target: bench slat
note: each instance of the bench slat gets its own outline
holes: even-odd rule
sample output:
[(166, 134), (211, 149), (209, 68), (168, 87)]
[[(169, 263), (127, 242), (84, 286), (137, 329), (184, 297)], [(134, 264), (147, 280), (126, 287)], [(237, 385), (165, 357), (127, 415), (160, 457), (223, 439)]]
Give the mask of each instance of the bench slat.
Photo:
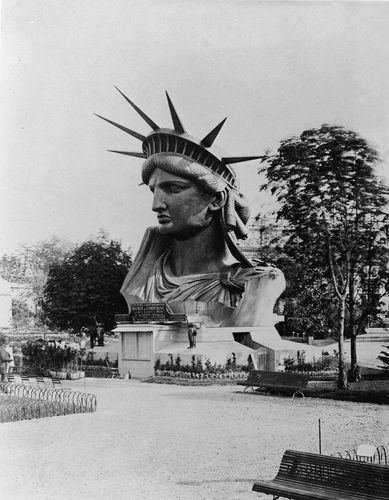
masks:
[(285, 496), (287, 498), (291, 498), (294, 500), (347, 500), (372, 500), (387, 499), (387, 497), (377, 497), (376, 495), (360, 494), (354, 492), (348, 493), (338, 489), (318, 487), (313, 485), (310, 487), (302, 485), (297, 485), (293, 483), (281, 482), (276, 481), (256, 481), (253, 486), (252, 490), (258, 492), (275, 495)]

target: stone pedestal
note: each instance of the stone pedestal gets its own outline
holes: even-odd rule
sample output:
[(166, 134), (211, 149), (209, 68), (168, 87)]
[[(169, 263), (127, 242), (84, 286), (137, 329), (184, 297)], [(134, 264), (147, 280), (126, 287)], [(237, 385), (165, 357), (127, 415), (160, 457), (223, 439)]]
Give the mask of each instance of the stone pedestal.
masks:
[(181, 365), (191, 365), (193, 355), (196, 360), (200, 359), (203, 364), (208, 360), (212, 363), (225, 365), (227, 359), (234, 353), (236, 357), (236, 363), (246, 365), (250, 354), (256, 367), (257, 350), (235, 341), (230, 328), (207, 328), (203, 326), (198, 330), (196, 348), (189, 349), (187, 324), (119, 324), (114, 331), (120, 333), (119, 371), (122, 376), (129, 372), (133, 378), (140, 378), (154, 375), (155, 360), (159, 358), (162, 364), (174, 358), (174, 362), (179, 355)]
[(162, 336), (166, 335), (168, 337), (174, 333), (168, 328), (164, 332), (163, 325), (143, 324), (120, 324), (114, 331), (120, 334), (120, 348), (118, 358), (118, 366), (120, 375), (124, 376), (130, 372), (131, 377), (140, 378), (151, 376), (154, 372), (154, 368), (156, 345), (156, 340), (160, 328), (162, 328)]
[[(252, 327), (207, 327), (203, 325), (198, 329), (196, 348), (189, 349), (187, 324), (134, 324), (128, 323), (119, 325), (114, 331), (120, 333), (119, 372), (123, 377), (130, 371), (131, 377), (138, 378), (148, 377), (154, 375), (154, 365), (157, 358), (164, 364), (168, 361), (175, 361), (179, 356), (181, 365), (191, 365), (194, 355), (196, 362), (200, 360), (203, 364), (208, 360), (213, 364), (224, 366), (234, 352), (237, 365), (247, 365), (250, 356), (255, 368), (268, 371), (273, 371), (289, 356), (296, 357), (297, 351), (303, 347), (299, 344), (282, 340), (274, 326)], [(303, 346), (307, 360), (314, 356), (317, 360), (321, 355), (321, 349), (313, 346)]]

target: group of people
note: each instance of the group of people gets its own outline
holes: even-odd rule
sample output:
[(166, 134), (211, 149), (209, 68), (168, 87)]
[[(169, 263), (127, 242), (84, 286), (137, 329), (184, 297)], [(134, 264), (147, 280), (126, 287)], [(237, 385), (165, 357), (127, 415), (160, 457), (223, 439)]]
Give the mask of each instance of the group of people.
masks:
[(93, 349), (96, 345), (99, 347), (103, 347), (104, 345), (105, 335), (105, 331), (104, 324), (101, 322), (96, 322), (96, 328), (92, 328), (84, 327), (81, 328), (81, 335), (84, 336), (89, 335), (90, 343), (90, 348)]

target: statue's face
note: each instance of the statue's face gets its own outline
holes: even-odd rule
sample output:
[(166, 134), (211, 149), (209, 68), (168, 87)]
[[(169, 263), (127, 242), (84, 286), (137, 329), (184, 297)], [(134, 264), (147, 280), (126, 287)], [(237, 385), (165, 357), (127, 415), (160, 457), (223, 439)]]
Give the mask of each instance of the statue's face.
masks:
[(178, 239), (186, 239), (191, 237), (210, 225), (213, 219), (209, 209), (212, 205), (212, 196), (204, 195), (194, 181), (166, 172), (162, 169), (156, 168), (150, 178), (149, 183), (149, 187), (153, 194), (153, 201), (152, 210), (157, 213), (160, 232), (162, 234), (171, 235)]

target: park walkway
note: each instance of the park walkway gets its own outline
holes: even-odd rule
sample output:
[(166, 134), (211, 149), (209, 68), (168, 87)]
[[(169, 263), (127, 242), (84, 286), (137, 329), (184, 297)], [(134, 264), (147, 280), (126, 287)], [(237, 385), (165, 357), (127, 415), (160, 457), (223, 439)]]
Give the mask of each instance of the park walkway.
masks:
[(359, 443), (388, 444), (389, 411), (386, 406), (327, 400), (281, 398), (261, 395), (243, 394), (236, 386), (220, 386), (202, 387), (149, 384), (134, 380), (86, 379), (67, 383), (76, 390), (95, 393), (98, 401), (97, 413), (0, 424), (0, 489), (2, 497), (17, 500), (81, 500), (114, 498), (118, 500), (167, 499), (223, 499), (242, 500), (259, 498), (251, 490), (252, 482), (259, 477), (273, 477), (286, 448), (318, 452), (317, 419), (322, 419), (323, 452), (328, 454), (356, 447)]

